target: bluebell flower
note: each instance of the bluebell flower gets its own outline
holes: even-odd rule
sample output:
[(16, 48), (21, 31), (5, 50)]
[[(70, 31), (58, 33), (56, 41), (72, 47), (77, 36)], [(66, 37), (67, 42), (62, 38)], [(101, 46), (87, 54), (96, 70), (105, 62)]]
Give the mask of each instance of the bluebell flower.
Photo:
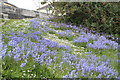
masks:
[(23, 60), (24, 59), (27, 59), (28, 56), (24, 55), (22, 55)]
[(85, 43), (89, 41), (89, 38), (85, 37), (82, 35), (79, 37), (77, 38), (79, 39), (75, 39), (74, 42), (77, 43), (85, 42)]
[(32, 34), (41, 34), (43, 32), (37, 31), (36, 31)]
[(56, 58), (58, 57), (54, 57), (53, 60), (55, 62), (56, 62)]
[(79, 70), (81, 68), (81, 64), (77, 63), (79, 64), (76, 64), (76, 70)]
[(23, 63), (19, 66), (22, 67), (23, 67), (27, 64), (25, 63)]
[(106, 55), (102, 55), (103, 59), (106, 59)]
[(62, 32), (60, 32), (56, 33), (60, 35), (58, 36), (62, 36), (67, 37), (73, 36), (72, 31), (70, 30), (66, 30)]
[(99, 39), (102, 40), (106, 40), (106, 37), (104, 36), (100, 36)]
[(100, 66), (97, 66), (97, 72), (102, 72), (106, 71), (107, 67), (106, 66), (101, 64)]
[(95, 78), (102, 78), (100, 77), (104, 74), (100, 74)]
[(78, 33), (80, 31), (77, 30), (74, 32)]
[(52, 63), (52, 60), (49, 56), (46, 60), (46, 64), (49, 65)]
[(57, 67), (55, 66), (52, 68), (55, 69)]
[(95, 70), (95, 68), (94, 64), (91, 64), (89, 67), (91, 71), (94, 70)]
[(16, 46), (15, 49), (18, 54), (21, 50), (22, 49), (18, 46)]
[(120, 56), (120, 53), (117, 53), (118, 56)]
[(97, 59), (96, 55), (93, 55), (92, 53), (91, 58), (93, 60), (97, 60)]
[(68, 78), (68, 75), (64, 75), (63, 78)]
[(89, 33), (88, 33), (84, 36), (87, 37), (89, 39), (95, 40), (96, 38), (97, 40), (97, 36), (93, 34)]
[(9, 41), (8, 45), (11, 46), (15, 46), (13, 47), (17, 46), (17, 42), (14, 40), (10, 40), (12, 41)]
[(24, 39), (25, 38), (15, 36), (11, 36), (11, 39), (16, 41), (17, 43), (23, 41)]
[(32, 24), (31, 22), (31, 27), (35, 28), (39, 28), (40, 27), (40, 23), (36, 20), (35, 19), (31, 20)]
[[(2, 45), (0, 52), (2, 53), (2, 56), (4, 56), (4, 54), (5, 54), (7, 49), (7, 45)], [(3, 49), (2, 50), (2, 48), (3, 48)]]
[(19, 60), (20, 54), (16, 54), (15, 56), (14, 54), (14, 58), (17, 62)]
[(63, 62), (61, 62), (59, 66), (59, 69), (62, 70), (62, 66)]
[(25, 49), (25, 44), (22, 44), (21, 51), (24, 51)]
[(68, 51), (72, 50), (70, 46), (64, 45), (60, 45), (60, 48), (67, 49)]
[(35, 41), (39, 41), (40, 37), (36, 35), (31, 35), (31, 38), (37, 40)]
[(63, 62), (64, 62), (68, 61), (68, 58), (63, 58)]
[(2, 55), (3, 58), (6, 54), (4, 53), (6, 53), (6, 49), (0, 51)]
[(11, 51), (8, 51), (8, 56), (11, 57)]
[(69, 78), (73, 78), (74, 74), (75, 74), (76, 70), (72, 70), (69, 74)]
[(51, 55), (56, 55), (57, 54), (57, 50), (53, 50), (52, 52), (51, 50)]
[(11, 35), (14, 36), (17, 34), (14, 32), (12, 32)]
[(117, 63), (120, 63), (120, 60), (116, 60)]
[[(3, 42), (2, 41), (0, 41), (0, 51), (2, 50), (3, 47)], [(1, 39), (0, 39), (1, 40)]]
[(36, 62), (39, 62), (41, 58), (39, 57), (41, 56), (38, 56), (34, 58)]
[(77, 71), (74, 75), (74, 78), (78, 78), (78, 73)]
[(118, 76), (117, 79), (120, 80), (120, 76)]
[(85, 75), (86, 74), (81, 74), (81, 76), (85, 77), (89, 76), (87, 74)]
[(105, 45), (107, 44), (102, 44), (102, 43), (98, 41), (94, 41), (93, 45), (92, 43), (87, 43), (87, 47), (93, 48), (96, 49), (109, 49), (109, 46)]

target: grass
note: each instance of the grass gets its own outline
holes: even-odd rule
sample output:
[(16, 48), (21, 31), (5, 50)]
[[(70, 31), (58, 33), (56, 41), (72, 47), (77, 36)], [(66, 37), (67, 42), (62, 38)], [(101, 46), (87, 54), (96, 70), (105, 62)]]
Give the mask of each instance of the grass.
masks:
[[(73, 54), (80, 58), (86, 58), (87, 53), (86, 55), (85, 53), (89, 51), (92, 51), (92, 54), (94, 54), (98, 57), (100, 57), (101, 61), (103, 61), (105, 60), (101, 57), (104, 55), (106, 55), (106, 60), (109, 59), (111, 60), (110, 65), (112, 65), (112, 68), (116, 70), (117, 70), (117, 64), (115, 60), (119, 59), (118, 58), (116, 54), (117, 52), (117, 50), (108, 49), (108, 50), (103, 49), (99, 50), (91, 49), (93, 48), (88, 48), (84, 45), (86, 45), (86, 43), (73, 43), (73, 40), (77, 38), (77, 37), (81, 35), (77, 33), (72, 32), (74, 33), (74, 36), (66, 37), (60, 36), (56, 33), (59, 32), (61, 32), (67, 29), (68, 28), (59, 27), (61, 28), (55, 28), (53, 25), (47, 24), (47, 28), (48, 27), (52, 29), (56, 30), (56, 32), (53, 31), (43, 32), (41, 29), (35, 28), (30, 27), (30, 21), (28, 18), (27, 20), (23, 19), (19, 20), (14, 20), (14, 19), (12, 20), (7, 20), (5, 24), (2, 27), (2, 34), (4, 34), (3, 37), (4, 45), (7, 45), (10, 40), (10, 37), (12, 32), (16, 32), (16, 35), (18, 35), (18, 32), (22, 32), (26, 34), (32, 32), (34, 30), (42, 32), (42, 34), (37, 36), (45, 37), (43, 38), (48, 39), (52, 41), (60, 43), (58, 44), (61, 45), (67, 45), (71, 47), (73, 49), (70, 52), (70, 54)], [(19, 67), (21, 63), (24, 63), (24, 59), (17, 62), (13, 59), (13, 56), (9, 57), (7, 56), (3, 59), (2, 66), (3, 64), (2, 71), (2, 77), (5, 78), (62, 78), (64, 74), (65, 75), (69, 73), (69, 72), (75, 69), (75, 67), (73, 66), (69, 66), (69, 64), (67, 63), (63, 63), (62, 68), (63, 66), (63, 70), (59, 69), (60, 63), (61, 62), (64, 55), (63, 56), (62, 51), (66, 51), (64, 49), (54, 48), (52, 48), (48, 47), (48, 50), (55, 50), (59, 53), (54, 56), (50, 55), (46, 58), (47, 60), (49, 56), (52, 58), (56, 57), (56, 62), (51, 63), (49, 66), (47, 64), (43, 64), (41, 65), (35, 61), (32, 57), (33, 56), (28, 56), (27, 62), (28, 62), (25, 67)], [(14, 47), (9, 47), (8, 45), (8, 49), (6, 53), (7, 54), (9, 53), (7, 52), (14, 49)], [(38, 43), (35, 39), (31, 39), (31, 42)], [(92, 78), (96, 77), (97, 73), (93, 75)], [(42, 53), (40, 52), (37, 54), (42, 55)], [(82, 72), (77, 73), (80, 75), (81, 75)], [(79, 78), (85, 78), (81, 76), (80, 76)], [(42, 26), (45, 23), (41, 23)], [(25, 50), (23, 53), (26, 54)], [(29, 47), (27, 44), (26, 46), (29, 48)], [(56, 65), (56, 68), (52, 68), (55, 67)], [(92, 76), (87, 76), (90, 77)], [(22, 58), (22, 55), (21, 56)]]

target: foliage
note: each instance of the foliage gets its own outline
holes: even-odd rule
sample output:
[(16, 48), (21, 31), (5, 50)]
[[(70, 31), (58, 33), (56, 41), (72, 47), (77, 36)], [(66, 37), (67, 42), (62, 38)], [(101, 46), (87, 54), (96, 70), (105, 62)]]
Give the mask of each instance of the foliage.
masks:
[(98, 32), (110, 33), (114, 34), (118, 34), (119, 30), (118, 32), (119, 28), (120, 30), (118, 21), (119, 17), (119, 11), (120, 13), (119, 6), (120, 8), (119, 3), (102, 2), (96, 2), (98, 3), (94, 2), (56, 2), (52, 3), (53, 8), (54, 6), (53, 13), (58, 16), (61, 15), (59, 19), (59, 17), (55, 20), (60, 20), (60, 21), (62, 20), (63, 22), (70, 23), (77, 25), (77, 26), (82, 25), (83, 25), (87, 27), (92, 30), (96, 30)]

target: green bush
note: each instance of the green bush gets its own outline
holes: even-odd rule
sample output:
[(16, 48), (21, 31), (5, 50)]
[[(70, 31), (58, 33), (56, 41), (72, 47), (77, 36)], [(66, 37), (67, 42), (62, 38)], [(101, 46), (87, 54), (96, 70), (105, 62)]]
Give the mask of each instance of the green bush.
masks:
[(119, 24), (118, 19), (120, 10), (119, 8), (120, 6), (118, 5), (119, 3), (102, 2), (74, 2), (55, 2), (51, 5), (54, 7), (53, 12), (56, 16), (61, 15), (61, 18), (57, 19), (53, 19), (56, 20), (58, 20), (67, 23), (71, 23), (78, 26), (81, 25), (88, 27), (90, 29), (98, 31), (96, 32), (101, 32), (113, 34), (117, 34), (119, 29)]

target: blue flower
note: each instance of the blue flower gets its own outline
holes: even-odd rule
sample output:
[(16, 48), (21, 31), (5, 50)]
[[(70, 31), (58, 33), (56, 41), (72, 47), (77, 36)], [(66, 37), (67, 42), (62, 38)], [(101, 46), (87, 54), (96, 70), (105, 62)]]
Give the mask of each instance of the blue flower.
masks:
[(19, 56), (20, 58), (20, 54), (16, 54), (15, 56), (14, 54), (14, 58), (16, 61), (20, 60)]
[(17, 42), (21, 42), (21, 41), (25, 40), (25, 39), (21, 37), (11, 36), (11, 39)]
[(22, 55), (23, 60), (24, 59), (27, 59), (28, 56), (24, 55)]
[(74, 74), (76, 71), (77, 70), (71, 70), (73, 71), (69, 72), (69, 78), (73, 78)]
[(1, 50), (0, 52), (2, 53), (2, 57), (3, 57), (7, 54), (5, 54), (6, 52), (6, 48), (5, 50)]
[(68, 78), (68, 75), (64, 75), (63, 78)]
[(87, 77), (89, 75), (85, 74), (87, 75), (83, 74), (80, 76)]
[(8, 55), (10, 58), (11, 54), (11, 51), (8, 51)]
[(120, 76), (118, 76), (117, 79), (120, 80)]
[(120, 63), (120, 60), (116, 60), (117, 63)]
[(74, 78), (77, 78), (78, 77), (78, 73), (77, 71), (74, 75)]
[(13, 47), (17, 46), (17, 42), (14, 40), (10, 40), (12, 41), (9, 41), (8, 45), (11, 46), (15, 46)]
[(22, 67), (23, 67), (27, 64), (25, 63), (23, 63), (19, 66)]
[(102, 55), (103, 59), (106, 59), (106, 55)]
[(12, 36), (16, 36), (14, 35), (17, 33), (13, 32), (11, 34)]
[(89, 38), (85, 37), (82, 35), (79, 37), (77, 38), (79, 39), (75, 39), (74, 42), (77, 43), (85, 42), (85, 43), (89, 41)]
[(108, 47), (107, 45), (102, 43), (99, 41), (94, 41), (93, 45), (92, 43), (87, 43), (87, 47), (93, 48), (96, 49), (109, 49), (109, 45)]
[(36, 31), (32, 34), (41, 34), (43, 32), (37, 31)]
[(117, 53), (118, 56), (120, 56), (120, 53)]
[(15, 49), (18, 54), (21, 50), (22, 49), (18, 46), (16, 46)]
[(106, 40), (106, 37), (104, 36), (100, 36), (99, 39), (102, 40)]
[(56, 62), (56, 58), (58, 57), (54, 57), (53, 60), (55, 62)]
[(46, 64), (49, 65), (52, 63), (52, 60), (49, 56), (46, 60)]
[(104, 74), (100, 74), (95, 78), (102, 78), (100, 77)]
[(36, 35), (31, 35), (31, 38), (37, 40), (35, 41), (39, 41), (40, 37)]
[(2, 47), (3, 49), (2, 48), (0, 52), (3, 54), (5, 54), (7, 49), (7, 45), (2, 45), (1, 49)]

